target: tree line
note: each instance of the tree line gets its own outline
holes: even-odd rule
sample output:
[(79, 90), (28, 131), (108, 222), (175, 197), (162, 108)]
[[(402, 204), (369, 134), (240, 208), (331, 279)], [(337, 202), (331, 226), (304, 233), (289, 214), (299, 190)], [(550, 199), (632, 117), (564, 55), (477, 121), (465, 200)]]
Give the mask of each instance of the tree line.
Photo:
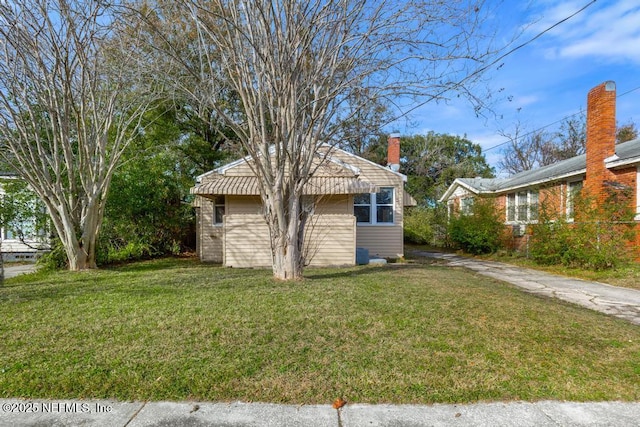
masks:
[[(187, 243), (193, 216), (187, 191), (196, 176), (238, 156), (251, 155), (270, 232), (274, 277), (288, 280), (302, 277), (301, 238), (305, 223), (301, 192), (314, 170), (316, 149), (323, 144), (346, 147), (381, 163), (385, 146), (379, 131), (417, 103), (443, 101), (455, 96), (466, 98), (479, 112), (484, 106), (483, 76), (501, 51), (495, 44), (495, 12), (489, 2), (466, 0), (433, 3), (429, 1), (351, 0), (118, 0), (110, 2), (87, 0), (17, 0), (0, 3), (0, 155), (4, 167), (25, 181), (48, 212), (61, 259), (72, 271), (98, 267), (100, 256), (120, 257), (177, 251)], [(463, 137), (430, 133), (403, 140), (403, 168), (410, 177), (408, 187), (423, 205), (432, 205), (442, 190), (456, 175), (493, 176), (479, 146)]]

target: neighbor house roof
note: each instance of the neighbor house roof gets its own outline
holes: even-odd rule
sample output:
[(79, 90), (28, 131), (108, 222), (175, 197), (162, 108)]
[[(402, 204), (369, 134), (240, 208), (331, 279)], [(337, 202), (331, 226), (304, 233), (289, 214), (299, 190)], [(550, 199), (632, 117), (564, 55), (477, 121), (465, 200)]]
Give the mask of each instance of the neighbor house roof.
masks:
[[(462, 187), (476, 194), (495, 194), (569, 178), (578, 176), (586, 173), (586, 155), (582, 154), (550, 165), (519, 173), (507, 178), (457, 178), (451, 185), (440, 199), (441, 202), (449, 199), (458, 187)], [(636, 139), (615, 146), (616, 154), (606, 159), (606, 167), (613, 168), (632, 165), (640, 162), (640, 139)]]

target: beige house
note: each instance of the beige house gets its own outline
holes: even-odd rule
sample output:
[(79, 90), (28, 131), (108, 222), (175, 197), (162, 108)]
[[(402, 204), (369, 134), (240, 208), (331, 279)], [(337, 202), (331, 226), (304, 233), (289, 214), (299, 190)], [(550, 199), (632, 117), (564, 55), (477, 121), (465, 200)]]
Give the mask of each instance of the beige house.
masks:
[[(384, 167), (335, 147), (323, 146), (317, 153), (318, 168), (304, 190), (305, 206), (311, 213), (305, 229), (304, 254), (307, 265), (322, 266), (355, 265), (357, 248), (367, 249), (370, 256), (395, 258), (403, 256), (403, 223), (404, 207), (416, 203), (404, 190), (406, 176), (398, 172), (399, 160), (399, 135), (391, 135), (389, 157), (392, 162), (389, 167)], [(199, 176), (191, 192), (196, 195), (197, 239), (197, 253), (202, 261), (220, 263), (229, 267), (268, 267), (272, 265), (269, 231), (263, 216), (258, 180), (252, 170), (250, 158), (243, 158)]]

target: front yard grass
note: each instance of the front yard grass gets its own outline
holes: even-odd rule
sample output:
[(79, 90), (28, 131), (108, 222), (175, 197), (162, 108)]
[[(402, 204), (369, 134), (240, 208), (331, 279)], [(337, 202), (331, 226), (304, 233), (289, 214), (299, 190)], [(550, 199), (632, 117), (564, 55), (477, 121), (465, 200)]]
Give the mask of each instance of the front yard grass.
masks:
[(418, 403), (556, 399), (577, 400), (640, 400), (640, 327), (559, 301), (530, 296), (509, 285), (462, 270), (429, 265), (395, 265), (333, 269), (308, 269), (303, 283), (273, 282), (270, 271), (227, 269), (183, 259), (167, 259), (139, 263), (94, 272), (37, 274), (10, 279), (0, 291), (0, 346), (0, 396), (32, 398), (106, 398), (142, 400), (258, 401), (308, 404), (327, 403), (340, 395), (350, 402), (375, 403)]

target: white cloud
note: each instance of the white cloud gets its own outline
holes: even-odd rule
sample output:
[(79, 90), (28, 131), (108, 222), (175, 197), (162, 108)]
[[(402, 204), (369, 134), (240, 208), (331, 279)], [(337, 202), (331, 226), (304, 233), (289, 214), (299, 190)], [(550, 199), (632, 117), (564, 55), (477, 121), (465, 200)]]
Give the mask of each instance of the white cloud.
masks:
[[(584, 58), (601, 59), (611, 62), (627, 62), (640, 63), (640, 4), (635, 0), (619, 0), (606, 3), (602, 5), (595, 3), (574, 17), (563, 23), (545, 35), (541, 43), (544, 50), (544, 56), (549, 59), (565, 58), (570, 59), (580, 59)], [(561, 3), (545, 10), (543, 17), (528, 29), (527, 33), (532, 34), (542, 31), (579, 10), (584, 4), (574, 1)]]

